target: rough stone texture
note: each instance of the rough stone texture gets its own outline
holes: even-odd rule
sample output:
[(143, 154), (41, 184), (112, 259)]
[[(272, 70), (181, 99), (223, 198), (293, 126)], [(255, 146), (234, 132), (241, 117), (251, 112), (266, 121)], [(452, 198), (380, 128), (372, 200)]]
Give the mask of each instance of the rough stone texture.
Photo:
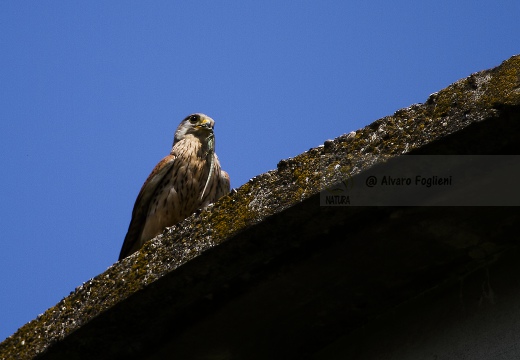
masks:
[(502, 254), (516, 252), (517, 242), (514, 236), (520, 213), (517, 207), (472, 208), (388, 207), (319, 207), (319, 191), (340, 181), (346, 173), (357, 174), (391, 157), (407, 154), (517, 154), (520, 135), (520, 56), (515, 56), (493, 69), (476, 73), (429, 97), (425, 103), (410, 106), (354, 132), (340, 136), (293, 158), (280, 161), (276, 169), (256, 177), (209, 208), (187, 219), (146, 244), (142, 250), (107, 269), (104, 273), (84, 283), (68, 296), (0, 344), (0, 359), (100, 359), (129, 358), (152, 359), (174, 358), (191, 359), (338, 358), (348, 353), (351, 358), (363, 358), (348, 339), (363, 343), (355, 336), (406, 302), (413, 302), (425, 294), (447, 291), (452, 284), (500, 261)]

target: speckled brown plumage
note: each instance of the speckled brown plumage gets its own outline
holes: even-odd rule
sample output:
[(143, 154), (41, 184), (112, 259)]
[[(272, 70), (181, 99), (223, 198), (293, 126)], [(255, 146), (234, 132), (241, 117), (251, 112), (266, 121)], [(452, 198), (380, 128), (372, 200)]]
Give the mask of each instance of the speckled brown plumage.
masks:
[(119, 260), (125, 258), (138, 250), (148, 240), (160, 234), (164, 228), (175, 224), (189, 216), (198, 209), (205, 207), (230, 191), (230, 184), (229, 175), (221, 169), (218, 158), (214, 151), (214, 136), (213, 132), (214, 120), (203, 114), (192, 114), (184, 119), (177, 128), (171, 153), (160, 161), (155, 167), (143, 185), (134, 205), (131, 221), (120, 253)]

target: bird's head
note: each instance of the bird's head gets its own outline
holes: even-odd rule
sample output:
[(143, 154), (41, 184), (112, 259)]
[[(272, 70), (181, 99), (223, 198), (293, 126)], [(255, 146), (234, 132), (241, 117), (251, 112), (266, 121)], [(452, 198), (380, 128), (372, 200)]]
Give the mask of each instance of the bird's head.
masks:
[(213, 130), (215, 121), (207, 115), (199, 113), (195, 113), (186, 117), (179, 125), (175, 133), (174, 140), (174, 144), (179, 141), (185, 138), (185, 136), (190, 134), (198, 138), (203, 142), (207, 141), (208, 138), (213, 136)]

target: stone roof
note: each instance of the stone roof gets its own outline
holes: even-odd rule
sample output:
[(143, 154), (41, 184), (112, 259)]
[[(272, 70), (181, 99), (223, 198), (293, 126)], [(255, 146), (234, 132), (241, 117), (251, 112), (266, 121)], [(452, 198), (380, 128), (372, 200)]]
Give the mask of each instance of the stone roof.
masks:
[(140, 251), (108, 268), (105, 272), (79, 286), (68, 296), (0, 344), (0, 359), (97, 359), (132, 358), (149, 359), (176, 358), (182, 359), (303, 358), (317, 353), (338, 338), (362, 326), (369, 320), (412, 298), (471, 272), (516, 247), (515, 240), (506, 235), (518, 224), (519, 210), (509, 207), (472, 207), (320, 206), (320, 191), (344, 180), (345, 174), (358, 175), (388, 159), (406, 154), (517, 154), (520, 134), (520, 56), (514, 56), (495, 68), (473, 74), (432, 95), (422, 104), (416, 104), (374, 122), (358, 131), (340, 136), (293, 158), (280, 161), (275, 170), (257, 176), (210, 207), (195, 214), (147, 243)]

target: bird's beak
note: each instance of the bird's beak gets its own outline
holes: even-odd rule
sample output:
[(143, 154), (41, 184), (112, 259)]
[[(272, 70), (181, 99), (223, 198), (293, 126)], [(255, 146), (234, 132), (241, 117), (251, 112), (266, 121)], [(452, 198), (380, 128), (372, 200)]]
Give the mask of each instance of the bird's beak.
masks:
[(212, 129), (211, 123), (209, 119), (203, 119), (198, 126), (198, 127), (202, 128), (211, 132), (213, 132), (213, 127)]

